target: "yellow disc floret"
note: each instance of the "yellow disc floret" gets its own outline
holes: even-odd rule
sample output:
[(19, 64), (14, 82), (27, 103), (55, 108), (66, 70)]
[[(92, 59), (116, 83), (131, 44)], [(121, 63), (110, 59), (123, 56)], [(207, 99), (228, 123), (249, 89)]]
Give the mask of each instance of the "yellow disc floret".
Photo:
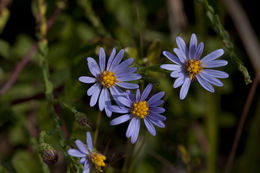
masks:
[(104, 87), (109, 88), (112, 86), (114, 86), (116, 84), (117, 78), (116, 78), (114, 73), (109, 71), (103, 71), (105, 72), (101, 73), (100, 78), (100, 82)]
[(88, 155), (90, 161), (94, 164), (96, 169), (100, 172), (102, 172), (104, 171), (100, 168), (103, 167), (105, 166), (105, 164), (104, 160), (106, 160), (106, 156), (105, 156), (101, 154), (96, 152), (93, 152)]
[(131, 113), (136, 116), (140, 118), (143, 118), (148, 115), (149, 108), (146, 102), (147, 101), (139, 101), (141, 102), (136, 102), (133, 104)]
[(192, 60), (188, 60), (186, 63), (186, 71), (189, 75), (192, 80), (197, 74), (203, 70), (203, 68), (201, 64), (203, 64), (199, 61), (201, 60), (197, 60), (191, 59)]

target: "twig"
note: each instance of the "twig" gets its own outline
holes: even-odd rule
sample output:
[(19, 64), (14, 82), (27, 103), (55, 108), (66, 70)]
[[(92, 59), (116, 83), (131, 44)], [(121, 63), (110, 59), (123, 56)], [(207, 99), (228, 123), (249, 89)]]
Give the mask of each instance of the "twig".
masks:
[(258, 84), (260, 79), (260, 67), (259, 67), (252, 85), (249, 92), (245, 105), (243, 109), (243, 110), (236, 133), (234, 141), (229, 155), (225, 170), (225, 173), (230, 173), (233, 163), (235, 155), (240, 138), (244, 125), (246, 119), (249, 111), (249, 109), (253, 100), (256, 90)]
[[(32, 47), (28, 52), (16, 66), (10, 78), (9, 79), (1, 89), (0, 92), (1, 96), (2, 95), (7, 92), (10, 87), (15, 83), (19, 75), (22, 70), (27, 64), (29, 61), (31, 57), (38, 49), (38, 42), (35, 42)], [(53, 24), (55, 20), (61, 11), (62, 10), (61, 7), (57, 7), (54, 11), (52, 15), (48, 20), (47, 23), (47, 29), (49, 29)]]
[(14, 84), (18, 77), (21, 71), (29, 61), (32, 55), (37, 51), (38, 47), (38, 43), (34, 43), (34, 45), (32, 47), (22, 60), (16, 65), (15, 69), (12, 74), (11, 76), (4, 86), (1, 88), (0, 93), (1, 94), (3, 94)]
[[(62, 114), (60, 106), (57, 104), (55, 104), (54, 107), (54, 109), (56, 113), (59, 117), (60, 120), (63, 120), (63, 114)], [(69, 134), (67, 129), (65, 125), (63, 124), (62, 123), (61, 128), (63, 131), (67, 139), (69, 139)]]
[[(11, 102), (11, 105), (14, 105), (26, 102), (33, 100), (42, 99), (40, 98), (45, 98), (45, 93), (43, 92), (36, 94), (32, 96), (27, 97), (14, 100)], [(64, 85), (63, 85), (59, 87), (54, 89), (55, 94), (56, 92), (60, 92), (64, 89)]]

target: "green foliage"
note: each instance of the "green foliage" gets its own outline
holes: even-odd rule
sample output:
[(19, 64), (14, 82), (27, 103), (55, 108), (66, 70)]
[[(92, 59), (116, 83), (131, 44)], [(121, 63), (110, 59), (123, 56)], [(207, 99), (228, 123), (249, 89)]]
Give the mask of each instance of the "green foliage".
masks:
[[(199, 1), (206, 10), (194, 3), (194, 6), (187, 1), (181, 1), (184, 6), (184, 12), (190, 23), (178, 34), (184, 37), (187, 43), (190, 33), (198, 33), (198, 40), (204, 42), (205, 46), (203, 56), (215, 49), (225, 47), (226, 51), (225, 57), (230, 58), (235, 63), (231, 63), (223, 70), (228, 72), (231, 78), (223, 80), (224, 86), (215, 88), (215, 94), (207, 93), (199, 84), (193, 83), (186, 100), (180, 101), (179, 96), (179, 90), (172, 87), (174, 79), (169, 77), (169, 73), (161, 69), (159, 65), (170, 62), (161, 54), (165, 50), (170, 51), (177, 46), (172, 36), (168, 21), (171, 8), (166, 2), (146, 0), (142, 1), (120, 0), (79, 0), (75, 1), (45, 0), (43, 5), (36, 4), (39, 1), (31, 1), (32, 17), (11, 9), (21, 4), (15, 4), (10, 8), (11, 16), (24, 15), (24, 26), (15, 27), (1, 20), (4, 15), (0, 15), (0, 33), (7, 34), (0, 38), (0, 88), (10, 79), (17, 64), (22, 61), (35, 42), (38, 46), (36, 51), (19, 74), (15, 83), (0, 98), (0, 172), (35, 173), (44, 173), (64, 171), (81, 173), (83, 168), (78, 159), (68, 155), (67, 150), (76, 147), (74, 140), (79, 139), (85, 142), (86, 131), (90, 131), (97, 142), (95, 148), (107, 156), (106, 166), (103, 172), (114, 173), (128, 173), (135, 172), (139, 173), (174, 172), (223, 172), (222, 156), (226, 158), (233, 136), (224, 137), (226, 132), (235, 127), (246, 97), (248, 88), (244, 88), (239, 75), (237, 69), (243, 73), (246, 84), (251, 82), (248, 71), (252, 70), (245, 67), (242, 62), (242, 57), (248, 64), (248, 59), (243, 57), (243, 50), (237, 49), (238, 45), (225, 28), (216, 11), (206, 0)], [(85, 58), (92, 57), (97, 61), (100, 46), (104, 48), (108, 58), (113, 47), (118, 52), (121, 48), (125, 50), (124, 60), (130, 57), (134, 58), (133, 67), (137, 67), (138, 71), (142, 76), (142, 80), (136, 81), (142, 91), (149, 82), (153, 84), (152, 94), (165, 90), (164, 104), (166, 120), (166, 128), (156, 128), (157, 133), (155, 137), (149, 134), (142, 123), (138, 142), (133, 146), (125, 136), (127, 123), (117, 126), (110, 126), (110, 119), (102, 113), (99, 126), (98, 119), (98, 106), (93, 107), (89, 106), (90, 97), (85, 94), (90, 85), (79, 83), (78, 78), (82, 76), (91, 76)], [(245, 152), (240, 155), (234, 167), (237, 172), (258, 170), (259, 153), (255, 152), (258, 144), (257, 127), (259, 121), (255, 113), (250, 130), (250, 135), (245, 140), (246, 145)], [(59, 154), (60, 159), (55, 166), (48, 166), (43, 162), (41, 154), (43, 149), (54, 148)], [(49, 18), (55, 23), (48, 29), (47, 36), (44, 29)], [(57, 8), (62, 11), (53, 19), (52, 13)], [(46, 4), (46, 13), (38, 14)], [(42, 19), (34, 23), (32, 16)], [(10, 22), (17, 23), (15, 19), (10, 18)], [(208, 32), (212, 27), (216, 33)], [(221, 2), (213, 1), (221, 7)], [(119, 116), (113, 112), (112, 118)], [(196, 16), (195, 23), (191, 16)], [(208, 16), (209, 21), (202, 20)], [(28, 28), (35, 24), (35, 28)]]
[(245, 82), (247, 84), (251, 83), (253, 81), (251, 81), (249, 73), (246, 67), (244, 66), (242, 61), (241, 60), (234, 51), (234, 46), (232, 42), (231, 41), (229, 34), (224, 28), (220, 21), (219, 17), (215, 12), (214, 8), (209, 4), (207, 0), (201, 0), (200, 2), (203, 4), (207, 11), (206, 13), (209, 19), (215, 30), (219, 35), (222, 39), (224, 45), (227, 50), (228, 50), (229, 54), (229, 55), (237, 65), (239, 71), (241, 71), (244, 76)]
[(12, 163), (14, 168), (17, 173), (33, 173), (37, 172), (42, 173), (40, 164), (26, 151), (17, 151), (15, 155), (13, 156)]

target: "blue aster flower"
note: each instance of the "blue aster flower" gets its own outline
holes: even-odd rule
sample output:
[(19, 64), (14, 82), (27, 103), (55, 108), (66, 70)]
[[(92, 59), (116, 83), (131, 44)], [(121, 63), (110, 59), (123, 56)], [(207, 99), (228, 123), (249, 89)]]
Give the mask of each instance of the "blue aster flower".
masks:
[(178, 47), (173, 49), (177, 57), (171, 53), (167, 51), (163, 51), (163, 55), (167, 57), (171, 61), (175, 64), (162, 64), (160, 68), (172, 71), (170, 75), (171, 77), (176, 79), (173, 85), (174, 89), (182, 86), (180, 90), (180, 99), (183, 100), (186, 96), (188, 92), (191, 82), (196, 79), (203, 88), (210, 92), (214, 92), (213, 85), (221, 87), (223, 84), (218, 78), (227, 78), (230, 76), (225, 72), (221, 71), (208, 68), (212, 68), (221, 67), (229, 63), (225, 60), (215, 60), (224, 54), (224, 49), (218, 49), (212, 52), (201, 59), (200, 58), (202, 54), (204, 47), (204, 43), (200, 42), (197, 46), (197, 38), (195, 34), (192, 34), (189, 47), (188, 49), (184, 41), (181, 37), (177, 37), (176, 40)]
[(112, 112), (120, 113), (125, 114), (114, 119), (109, 123), (112, 125), (117, 125), (125, 122), (129, 120), (130, 120), (126, 133), (126, 137), (129, 138), (131, 137), (131, 143), (135, 143), (137, 139), (139, 134), (140, 124), (141, 119), (143, 119), (145, 125), (150, 134), (154, 136), (156, 135), (156, 131), (154, 125), (159, 126), (157, 127), (164, 128), (165, 126), (166, 125), (162, 122), (167, 119), (166, 118), (165, 116), (161, 115), (161, 113), (165, 112), (165, 109), (159, 106), (165, 101), (161, 100), (165, 93), (163, 92), (159, 92), (151, 97), (148, 101), (146, 101), (152, 89), (152, 84), (149, 84), (144, 90), (141, 96), (140, 91), (138, 88), (137, 90), (135, 98), (131, 91), (127, 90), (126, 93), (126, 97), (120, 97), (120, 101), (123, 106), (115, 106), (113, 105), (109, 106)]
[(89, 84), (94, 83), (88, 90), (87, 93), (88, 96), (91, 96), (90, 103), (90, 107), (94, 106), (97, 102), (99, 100), (98, 104), (101, 111), (105, 109), (107, 116), (110, 117), (112, 113), (108, 108), (111, 103), (110, 96), (110, 92), (116, 102), (118, 101), (116, 96), (121, 95), (124, 93), (120, 88), (131, 89), (135, 89), (139, 88), (138, 84), (128, 83), (130, 81), (141, 79), (141, 75), (134, 73), (137, 69), (136, 67), (128, 67), (133, 63), (134, 59), (130, 58), (122, 62), (121, 62), (123, 58), (124, 54), (124, 49), (120, 50), (117, 55), (114, 47), (111, 54), (106, 64), (106, 57), (104, 49), (100, 47), (99, 56), (99, 66), (93, 58), (89, 57), (87, 59), (89, 69), (91, 73), (94, 77), (84, 76), (79, 77), (79, 81)]
[(95, 151), (94, 150), (91, 135), (88, 131), (86, 134), (86, 138), (87, 148), (85, 145), (81, 140), (76, 140), (75, 142), (78, 149), (70, 149), (68, 150), (68, 154), (71, 156), (80, 158), (80, 163), (84, 165), (84, 169), (83, 173), (89, 173), (91, 165), (92, 164), (94, 164), (96, 168), (99, 172), (102, 172), (101, 166), (102, 167), (106, 166), (104, 160), (106, 160), (106, 157), (103, 155)]

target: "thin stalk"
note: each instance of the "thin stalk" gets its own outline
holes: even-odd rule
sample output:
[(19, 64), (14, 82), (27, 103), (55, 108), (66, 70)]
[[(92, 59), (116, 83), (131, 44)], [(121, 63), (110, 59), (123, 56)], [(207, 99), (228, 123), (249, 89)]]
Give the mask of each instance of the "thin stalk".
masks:
[(127, 143), (126, 150), (126, 155), (123, 166), (122, 171), (123, 173), (127, 173), (129, 172), (129, 168), (128, 170), (129, 166), (129, 160), (131, 160), (133, 151), (132, 143), (131, 145), (130, 138)]
[(215, 173), (216, 171), (216, 156), (217, 150), (216, 152), (217, 146), (217, 130), (216, 109), (216, 103), (211, 93), (207, 93), (207, 97), (208, 107), (206, 125), (207, 127), (209, 144), (208, 160), (207, 164), (209, 173)]
[(225, 170), (225, 173), (230, 173), (232, 168), (235, 155), (238, 145), (242, 132), (242, 131), (244, 127), (245, 121), (248, 115), (249, 109), (252, 103), (257, 87), (258, 84), (260, 79), (260, 67), (259, 67), (255, 78), (251, 87), (245, 104), (243, 110), (239, 123), (239, 124), (237, 128), (235, 138), (233, 142), (233, 143), (228, 159)]
[(138, 1), (136, 1), (136, 9), (137, 17), (139, 32), (139, 58), (143, 58), (143, 38), (142, 27), (140, 18), (139, 7)]
[[(31, 57), (38, 49), (38, 40), (37, 43), (36, 41), (28, 52), (16, 66), (12, 73), (11, 78), (10, 76), (7, 82), (5, 82), (5, 85), (1, 88), (0, 93), (2, 95), (6, 93), (13, 85), (16, 81), (20, 74), (20, 73), (23, 69), (28, 63)], [(57, 17), (60, 13), (62, 9), (62, 8), (58, 6), (54, 11), (50, 18), (48, 19), (47, 24), (47, 31), (52, 26)]]
[(99, 131), (101, 120), (102, 113), (103, 112), (99, 111), (96, 124), (96, 128), (94, 136), (94, 142), (93, 143), (95, 148), (96, 144), (98, 137)]

